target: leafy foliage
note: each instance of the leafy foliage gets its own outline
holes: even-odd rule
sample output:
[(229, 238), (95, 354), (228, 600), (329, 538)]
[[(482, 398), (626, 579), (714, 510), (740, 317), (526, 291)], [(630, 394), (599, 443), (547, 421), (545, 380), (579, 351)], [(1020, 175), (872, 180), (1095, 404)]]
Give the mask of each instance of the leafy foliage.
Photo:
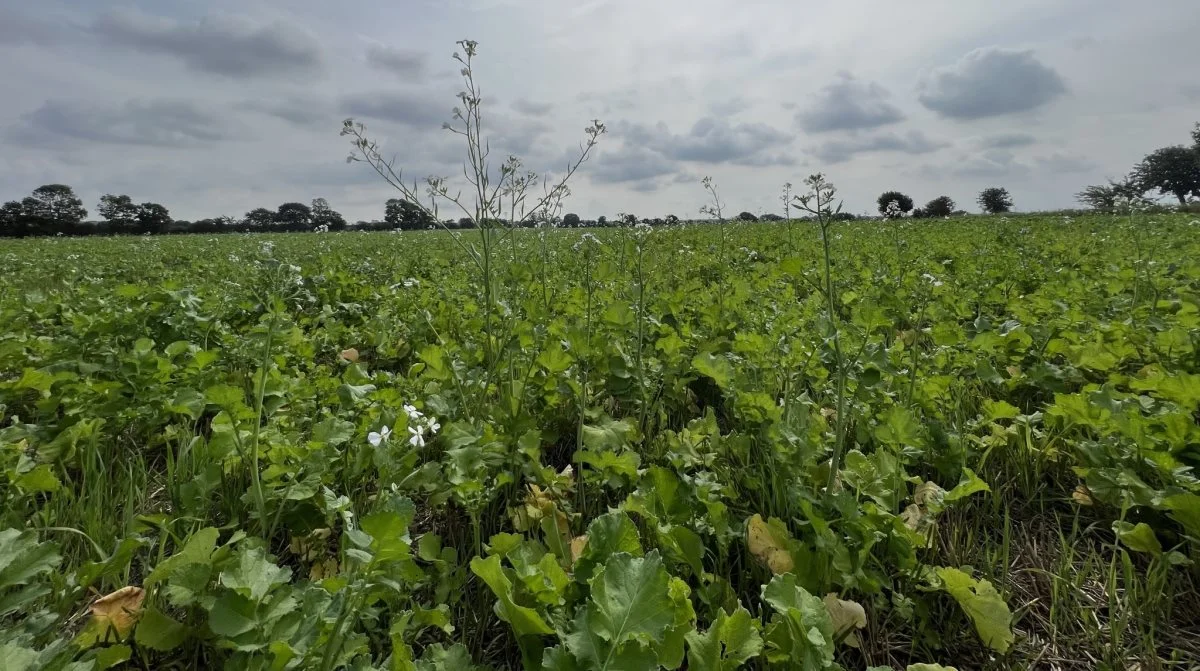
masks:
[(978, 204), (985, 213), (992, 214), (1008, 213), (1013, 207), (1013, 200), (1007, 189), (1000, 187), (989, 187), (981, 192), (977, 200)]

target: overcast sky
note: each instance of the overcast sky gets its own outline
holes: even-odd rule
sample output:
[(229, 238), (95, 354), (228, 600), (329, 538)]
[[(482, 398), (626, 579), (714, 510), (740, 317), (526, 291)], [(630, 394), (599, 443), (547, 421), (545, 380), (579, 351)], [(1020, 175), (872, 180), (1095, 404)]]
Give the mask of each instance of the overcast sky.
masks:
[(699, 178), (713, 175), (731, 211), (778, 212), (780, 185), (822, 170), (837, 184), (850, 212), (866, 212), (882, 190), (901, 189), (921, 203), (945, 193), (969, 210), (983, 186), (1006, 186), (1022, 211), (1070, 206), (1080, 187), (1122, 175), (1150, 149), (1185, 142), (1200, 113), (1200, 3), (1196, 0), (1006, 0), (848, 0), (818, 3), (799, 0), (205, 0), (0, 0), (0, 91), (0, 200), (19, 199), (41, 183), (72, 184), (94, 216), (99, 195), (111, 192), (164, 203), (178, 219), (242, 214), (251, 208), (322, 196), (351, 220), (382, 218), (383, 201), (394, 195), (365, 165), (344, 163), (350, 145), (338, 135), (343, 118), (356, 116), (412, 176), (460, 173), (460, 142), (441, 128), (462, 85), (452, 56), (457, 38), (480, 42), (477, 72), (486, 99), (485, 119), (497, 160), (515, 152), (537, 171), (560, 170), (593, 117), (611, 129), (575, 184), (567, 209), (588, 218), (630, 211), (641, 216), (695, 216), (705, 197)]

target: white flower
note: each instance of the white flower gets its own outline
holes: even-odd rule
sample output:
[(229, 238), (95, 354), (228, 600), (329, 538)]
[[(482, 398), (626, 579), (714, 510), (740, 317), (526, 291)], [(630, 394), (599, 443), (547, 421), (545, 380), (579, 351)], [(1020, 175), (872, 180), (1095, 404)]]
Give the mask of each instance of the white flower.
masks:
[(406, 404), (403, 407), (405, 412), (411, 420), (415, 421), (421, 419), (424, 415), (412, 405)]
[(371, 446), (376, 447), (387, 441), (391, 433), (389, 426), (383, 426), (379, 432), (370, 432), (368, 435), (368, 441)]
[(421, 430), (415, 427), (410, 426), (408, 430), (410, 434), (409, 443), (413, 446), (419, 448), (423, 448), (426, 443), (424, 436)]

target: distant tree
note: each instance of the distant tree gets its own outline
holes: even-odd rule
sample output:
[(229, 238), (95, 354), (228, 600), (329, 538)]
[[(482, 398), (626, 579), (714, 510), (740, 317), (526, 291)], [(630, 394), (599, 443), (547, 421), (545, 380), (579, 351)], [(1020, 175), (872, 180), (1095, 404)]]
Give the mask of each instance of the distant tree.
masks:
[(597, 220), (597, 224), (601, 227), (602, 227), (606, 226), (608, 222), (606, 216), (601, 215)]
[(562, 226), (568, 228), (578, 228), (580, 225), (581, 219), (576, 213), (567, 213), (562, 220)]
[(632, 214), (624, 214), (621, 219), (621, 224), (628, 226), (633, 226), (637, 224), (639, 220), (636, 215)]
[(736, 219), (740, 221), (749, 222), (757, 222), (758, 220), (757, 216), (747, 211), (745, 211), (738, 214)]
[(1197, 122), (1194, 127), (1192, 133), (1193, 143), (1193, 147), (1194, 151), (1200, 152), (1200, 122)]
[(930, 216), (925, 209), (921, 208), (914, 208), (910, 216), (914, 219), (924, 219)]
[(136, 233), (162, 234), (167, 232), (173, 222), (167, 207), (157, 203), (147, 202), (141, 204), (138, 208), (136, 216)]
[(25, 235), (50, 235), (76, 233), (87, 213), (82, 202), (74, 193), (70, 186), (59, 184), (42, 185), (34, 190), (31, 195), (21, 200), (21, 209), (24, 222)]
[(665, 218), (666, 225), (676, 225), (680, 223), (679, 217), (673, 214), (668, 214)]
[(948, 217), (955, 211), (956, 205), (955, 201), (948, 196), (943, 195), (928, 202), (924, 208), (923, 216), (930, 217)]
[(8, 201), (0, 209), (0, 237), (23, 237), (28, 234), (26, 230), (27, 224), (21, 202), (17, 201)]
[(901, 216), (911, 211), (914, 206), (914, 202), (912, 198), (898, 191), (889, 191), (882, 194), (877, 200), (878, 210), (881, 215), (888, 216), (890, 204), (896, 202)]
[(430, 215), (422, 208), (406, 200), (400, 199), (389, 199), (385, 205), (385, 214), (384, 221), (388, 223), (391, 228), (398, 228), (402, 230), (423, 230), (436, 223)]
[(121, 195), (105, 194), (100, 199), (98, 209), (100, 216), (108, 222), (110, 232), (118, 234), (126, 234), (135, 233), (137, 229), (139, 208), (128, 195)]
[(760, 217), (760, 220), (766, 222), (777, 222), (784, 221), (784, 216), (773, 213), (766, 213)]
[(457, 222), (458, 228), (463, 229), (469, 229), (473, 227), (473, 220), (469, 217), (461, 217)]
[(280, 205), (275, 213), (274, 224), (276, 229), (287, 231), (308, 231), (313, 229), (313, 217), (311, 208), (307, 205), (297, 202), (288, 202)]
[(325, 226), (329, 231), (339, 231), (346, 229), (347, 223), (342, 215), (331, 208), (326, 199), (322, 198), (317, 198), (312, 201), (311, 211), (312, 221), (314, 228)]
[(275, 220), (275, 213), (265, 208), (257, 208), (248, 212), (243, 219), (243, 224), (248, 230), (257, 231), (265, 231), (274, 226)]
[(989, 187), (980, 193), (977, 202), (985, 213), (993, 214), (1006, 213), (1010, 211), (1013, 206), (1013, 201), (1011, 196), (1005, 188), (997, 187)]
[(1133, 175), (1137, 182), (1148, 190), (1156, 189), (1163, 195), (1171, 194), (1176, 197), (1181, 205), (1186, 204), (1188, 194), (1200, 196), (1200, 155), (1192, 148), (1181, 146), (1161, 148), (1146, 156), (1134, 170)]

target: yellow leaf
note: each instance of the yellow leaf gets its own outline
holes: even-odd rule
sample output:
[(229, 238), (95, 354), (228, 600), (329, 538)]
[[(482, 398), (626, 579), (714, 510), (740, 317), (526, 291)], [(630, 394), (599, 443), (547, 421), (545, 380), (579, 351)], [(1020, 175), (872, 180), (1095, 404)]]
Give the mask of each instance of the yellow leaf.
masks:
[(1089, 506), (1095, 504), (1086, 485), (1079, 484), (1072, 493), (1072, 499), (1080, 505)]
[(95, 601), (90, 608), (92, 620), (99, 628), (101, 632), (114, 631), (118, 639), (125, 639), (131, 632), (142, 612), (142, 606), (145, 594), (143, 588), (132, 586), (126, 586)]
[(794, 569), (794, 561), (789, 548), (791, 539), (781, 520), (773, 518), (769, 522), (764, 521), (760, 514), (756, 514), (747, 522), (747, 544), (751, 553), (766, 564), (773, 574), (778, 575), (790, 572)]
[(319, 562), (313, 564), (310, 570), (310, 580), (317, 581), (337, 575), (339, 571), (339, 564), (336, 558), (331, 557)]
[(353, 348), (349, 348), (340, 352), (339, 356), (341, 359), (351, 363), (357, 362), (359, 359), (359, 353), (357, 349)]
[(914, 502), (919, 506), (925, 506), (928, 502), (936, 500), (945, 492), (939, 485), (931, 481), (926, 481), (914, 489)]
[(843, 641), (849, 646), (858, 649), (861, 645), (855, 630), (866, 628), (867, 618), (863, 606), (855, 601), (838, 599), (836, 593), (829, 593), (823, 598), (823, 602), (829, 614), (833, 624), (835, 635), (844, 635)]
[(572, 563), (576, 562), (582, 554), (587, 545), (588, 539), (588, 535), (581, 535), (571, 540), (570, 547), (570, 551)]

